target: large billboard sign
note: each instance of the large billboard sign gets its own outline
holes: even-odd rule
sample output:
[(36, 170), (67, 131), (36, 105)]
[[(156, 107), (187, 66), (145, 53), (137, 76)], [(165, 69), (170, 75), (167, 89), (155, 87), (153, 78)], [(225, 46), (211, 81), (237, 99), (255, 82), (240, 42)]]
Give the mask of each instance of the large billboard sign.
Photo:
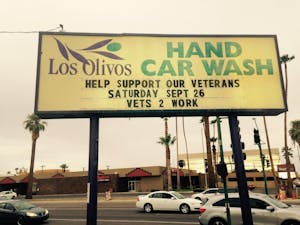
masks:
[(202, 36), (194, 35), (155, 35), (133, 34), (105, 34), (59, 33), (42, 32), (39, 36), (38, 60), (36, 94), (35, 113), (44, 118), (75, 117), (88, 117), (93, 114), (97, 114), (102, 117), (151, 116), (227, 115), (233, 113), (240, 115), (275, 115), (287, 110), (283, 86), (276, 35), (206, 35)]

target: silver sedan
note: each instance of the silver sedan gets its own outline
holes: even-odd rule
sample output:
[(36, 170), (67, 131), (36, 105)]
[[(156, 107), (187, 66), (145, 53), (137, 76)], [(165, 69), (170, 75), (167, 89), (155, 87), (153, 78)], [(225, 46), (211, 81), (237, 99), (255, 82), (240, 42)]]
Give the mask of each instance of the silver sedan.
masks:
[[(300, 225), (300, 207), (296, 206), (288, 205), (282, 202), (272, 198), (268, 195), (262, 194), (249, 193), (250, 205), (254, 224), (273, 225)], [(200, 225), (227, 225), (227, 219), (225, 207), (225, 199), (223, 193), (222, 195), (218, 195), (208, 200), (200, 209), (200, 214), (199, 218)], [(231, 225), (242, 225), (243, 223), (241, 213), (241, 208), (239, 194), (237, 193), (229, 193), (229, 198), (231, 221)]]

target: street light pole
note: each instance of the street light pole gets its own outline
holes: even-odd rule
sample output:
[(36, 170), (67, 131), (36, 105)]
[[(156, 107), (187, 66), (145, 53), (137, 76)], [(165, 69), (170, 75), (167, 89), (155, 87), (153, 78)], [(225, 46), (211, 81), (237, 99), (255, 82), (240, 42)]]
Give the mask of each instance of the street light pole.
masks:
[(268, 194), (267, 181), (266, 175), (265, 172), (265, 157), (263, 153), (262, 152), (261, 143), (260, 138), (259, 131), (256, 121), (255, 117), (253, 120), (254, 120), (256, 127), (256, 129), (254, 129), (254, 140), (255, 144), (257, 144), (259, 149), (261, 162), (263, 175), (264, 179), (264, 190), (265, 194)]
[[(223, 147), (222, 142), (221, 125), (221, 121), (219, 116), (217, 116), (216, 119), (217, 125), (218, 137), (218, 141), (220, 153), (220, 164), (225, 164), (224, 155)], [(231, 225), (230, 207), (229, 201), (228, 198), (227, 181), (226, 177), (222, 178), (224, 186), (225, 202), (226, 210), (227, 220), (227, 224), (230, 225)]]

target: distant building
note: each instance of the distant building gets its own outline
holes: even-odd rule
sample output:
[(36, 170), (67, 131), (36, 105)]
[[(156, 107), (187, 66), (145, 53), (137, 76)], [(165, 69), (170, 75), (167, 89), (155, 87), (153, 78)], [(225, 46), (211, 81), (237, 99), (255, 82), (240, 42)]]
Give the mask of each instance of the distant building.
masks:
[[(250, 150), (243, 150), (243, 151), (246, 155), (246, 160), (244, 160), (245, 169), (248, 170), (253, 170), (262, 171), (262, 166), (259, 151), (258, 149), (252, 149)], [(204, 153), (193, 153), (189, 154), (189, 160), (190, 168), (191, 170), (195, 170), (199, 173), (205, 173), (205, 167), (204, 162), (206, 158), (207, 160), (207, 156), (206, 152)], [(235, 169), (232, 151), (224, 151), (224, 158), (225, 162), (227, 165), (228, 172), (233, 172)], [(280, 164), (280, 160), (279, 149), (277, 148), (272, 148), (271, 151), (275, 170), (277, 170), (277, 165)], [(268, 150), (267, 149), (263, 149), (262, 151), (265, 156), (266, 161), (267, 160), (271, 160), (269, 158)], [(187, 158), (186, 154), (179, 154), (179, 159), (177, 160), (185, 160), (185, 162)], [(216, 162), (217, 164), (220, 160), (220, 156), (217, 152)], [(267, 171), (271, 171), (271, 167), (265, 167), (266, 172)], [(182, 168), (187, 169), (187, 163), (185, 163), (185, 167)]]
[[(132, 191), (143, 192), (149, 192), (153, 190), (163, 190), (166, 182), (166, 171), (165, 167), (155, 166), (150, 167), (126, 168), (99, 170), (98, 173), (98, 192), (104, 192), (109, 189), (113, 191), (122, 192)], [(41, 195), (46, 194), (65, 194), (86, 193), (88, 178), (88, 171), (70, 172), (71, 171), (62, 172), (62, 170), (40, 170), (34, 172), (34, 179), (33, 192)], [(25, 194), (28, 182), (28, 174), (21, 175), (9, 176), (0, 177), (0, 191), (3, 190), (13, 189), (20, 194)], [(189, 188), (188, 179), (188, 174), (187, 170), (180, 170), (179, 172), (181, 179), (181, 188)], [(196, 187), (200, 187), (203, 182), (200, 175), (195, 171), (191, 171), (193, 185)], [(173, 188), (176, 189), (176, 181), (177, 169), (173, 168), (172, 171), (172, 180)]]

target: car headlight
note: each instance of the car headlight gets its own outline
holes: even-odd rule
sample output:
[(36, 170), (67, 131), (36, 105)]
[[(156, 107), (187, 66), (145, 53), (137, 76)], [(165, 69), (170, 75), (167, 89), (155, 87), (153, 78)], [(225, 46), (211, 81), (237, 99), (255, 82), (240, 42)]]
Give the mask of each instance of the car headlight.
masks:
[(49, 212), (46, 208), (45, 213), (45, 215), (49, 214)]
[(31, 217), (36, 217), (38, 215), (36, 213), (30, 212), (26, 212), (26, 216)]

